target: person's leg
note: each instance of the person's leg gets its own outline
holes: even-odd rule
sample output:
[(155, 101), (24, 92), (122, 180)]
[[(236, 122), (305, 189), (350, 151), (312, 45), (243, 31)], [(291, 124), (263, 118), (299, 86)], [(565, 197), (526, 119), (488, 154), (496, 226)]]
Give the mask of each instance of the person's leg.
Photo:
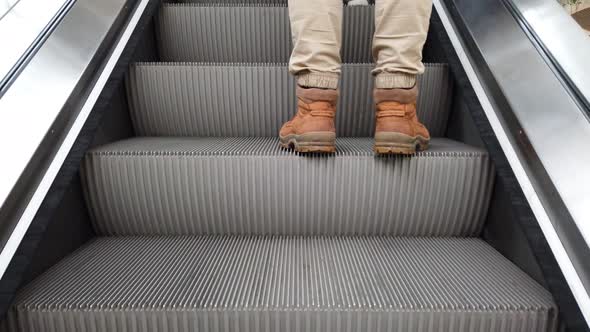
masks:
[(343, 5), (342, 0), (289, 0), (288, 3), (293, 42), (293, 49), (290, 60), (289, 71), (297, 77), (298, 85), (313, 88), (337, 89), (341, 63), (340, 51), (341, 41), (341, 30), (343, 11)]
[(416, 80), (416, 76), (424, 72), (424, 66), (422, 62), (422, 51), (427, 35), (432, 7), (432, 0), (375, 0), (375, 34), (373, 40), (373, 55), (376, 65), (374, 71), (376, 88), (383, 89), (404, 88), (408, 89), (414, 87)]
[(342, 0), (289, 0), (289, 12), (293, 41), (293, 50), (289, 65), (289, 71), (296, 77), (297, 83), (298, 110), (293, 119), (283, 125), (279, 134), (282, 147), (294, 147), (298, 152), (335, 152), (335, 130), (334, 119), (338, 94), (337, 90), (339, 81), (341, 62), (340, 53), (342, 12), (343, 8)]
[(423, 73), (422, 50), (426, 39), (432, 7), (432, 0), (376, 0), (375, 9), (375, 33), (373, 41), (373, 54), (376, 64), (373, 74), (375, 75), (375, 99), (377, 106), (376, 118), (375, 151), (379, 153), (413, 153), (417, 150), (427, 149), (430, 137), (428, 131), (419, 121), (416, 115), (416, 103), (418, 92), (416, 84), (416, 77)]

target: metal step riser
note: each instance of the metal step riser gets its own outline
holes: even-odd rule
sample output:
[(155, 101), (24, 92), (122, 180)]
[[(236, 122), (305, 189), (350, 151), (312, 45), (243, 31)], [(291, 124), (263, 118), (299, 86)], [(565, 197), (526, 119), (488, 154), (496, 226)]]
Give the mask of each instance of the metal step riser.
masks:
[[(287, 5), (289, 0), (182, 0), (176, 2), (181, 3), (194, 4), (217, 5), (223, 4), (230, 5), (228, 4), (235, 5), (242, 5), (244, 4), (259, 5), (263, 4), (268, 5), (272, 4), (273, 5)], [(362, 5), (369, 4), (374, 4), (375, 0), (368, 0)], [(343, 3), (346, 4), (352, 0), (343, 0)]]
[[(136, 135), (148, 136), (276, 136), (282, 124), (290, 119), (296, 112), (295, 82), (284, 65), (249, 66), (239, 65), (221, 66), (217, 65), (144, 63), (131, 66), (127, 80), (128, 99)], [(342, 75), (340, 97), (336, 119), (337, 135), (341, 137), (362, 136), (368, 137), (374, 134), (374, 122), (373, 79), (370, 73), (372, 65), (344, 65)], [(450, 111), (452, 85), (447, 66), (440, 64), (428, 64), (424, 75), (420, 77), (421, 90), (418, 105), (418, 116), (434, 137), (444, 136)]]
[[(170, 1), (171, 3), (167, 5), (174, 3), (189, 4), (194, 4), (211, 6), (222, 5), (245, 5), (243, 4), (252, 5), (278, 5), (287, 6), (289, 0), (177, 0), (179, 1), (173, 0), (175, 1)], [(344, 0), (345, 4), (348, 0)]]
[(409, 332), (551, 332), (556, 330), (548, 325), (554, 321), (547, 319), (548, 314), (543, 312), (537, 315), (526, 312), (513, 311), (508, 313), (494, 312), (451, 312), (439, 311), (417, 312), (394, 312), (373, 310), (361, 311), (332, 310), (328, 311), (312, 310), (303, 310), (295, 308), (283, 311), (259, 310), (255, 311), (207, 310), (153, 310), (114, 311), (110, 310), (50, 312), (36, 311), (18, 314), (26, 317), (27, 321), (22, 321), (19, 328), (11, 331), (30, 332), (44, 331), (49, 332), (123, 331), (130, 332), (177, 332), (192, 331), (215, 332), (268, 332), (285, 331), (308, 332), (326, 331), (353, 332), (363, 331), (382, 332), (400, 331)]
[(16, 331), (220, 331), (318, 331), (521, 332), (555, 332), (556, 310), (548, 292), (481, 239), (319, 237), (189, 237), (104, 238), (95, 240), (60, 263), (24, 289), (18, 296), (10, 316)]
[[(211, 144), (209, 151), (221, 150), (213, 155), (206, 153), (141, 152), (133, 149), (127, 152), (106, 153), (89, 153), (84, 164), (87, 199), (97, 232), (102, 235), (177, 235), (200, 234), (260, 234), (335, 235), (454, 236), (478, 236), (483, 225), (493, 181), (493, 169), (485, 153), (436, 153), (438, 142), (434, 142), (430, 154), (408, 158), (376, 158), (371, 155), (371, 139), (362, 140), (363, 154), (351, 153), (339, 156), (306, 158), (282, 152), (273, 138), (260, 142), (255, 139), (239, 142), (244, 149), (236, 153), (224, 152), (222, 146)], [(346, 150), (347, 140), (343, 139), (338, 142), (340, 148)], [(270, 153), (257, 156), (256, 150)]]
[[(288, 10), (286, 6), (244, 5), (230, 6), (181, 5), (169, 4), (163, 6), (158, 17), (157, 34), (160, 55), (162, 61), (209, 62), (248, 62), (257, 63), (268, 62), (275, 63), (288, 62), (292, 47)], [(341, 55), (343, 63), (365, 63), (372, 62), (371, 46), (374, 29), (374, 6), (353, 6), (344, 8)]]

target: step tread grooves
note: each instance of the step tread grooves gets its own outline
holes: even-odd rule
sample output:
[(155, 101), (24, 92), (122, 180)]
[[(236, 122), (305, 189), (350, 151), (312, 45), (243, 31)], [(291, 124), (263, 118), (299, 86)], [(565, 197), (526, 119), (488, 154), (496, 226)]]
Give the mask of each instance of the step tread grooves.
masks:
[[(76, 327), (81, 322), (95, 320), (104, 324), (119, 324), (136, 320), (165, 320), (172, 331), (183, 330), (175, 324), (184, 320), (213, 322), (236, 318), (235, 327), (248, 328), (250, 320), (263, 319), (267, 314), (278, 319), (292, 317), (284, 323), (316, 316), (299, 316), (305, 312), (350, 312), (348, 316), (339, 316), (342, 322), (364, 323), (366, 313), (384, 313), (402, 322), (406, 319), (415, 323), (435, 322), (439, 313), (446, 313), (445, 320), (453, 321), (458, 331), (462, 321), (468, 320), (495, 332), (494, 324), (504, 324), (519, 331), (548, 331), (555, 318), (555, 308), (549, 293), (483, 241), (478, 239), (439, 238), (335, 237), (254, 237), (203, 236), (199, 237), (158, 237), (98, 238), (55, 266), (20, 292), (15, 303), (19, 321), (23, 324), (35, 321), (34, 317), (45, 317), (39, 324), (71, 324)], [(373, 320), (374, 327), (381, 331), (386, 330), (386, 323)], [(127, 325), (140, 330), (142, 325)], [(441, 331), (444, 327), (435, 325), (436, 330)], [(103, 319), (112, 315), (118, 319)]]
[[(136, 133), (141, 136), (276, 136), (282, 124), (290, 119), (296, 112), (295, 82), (284, 64), (226, 64), (196, 63), (138, 63), (130, 68), (126, 82), (131, 115)], [(336, 122), (338, 136), (372, 136), (374, 132), (373, 80), (370, 74), (372, 64), (346, 64), (343, 68), (340, 97)], [(434, 137), (444, 136), (451, 105), (452, 86), (447, 65), (443, 64), (427, 64), (425, 74), (419, 78), (421, 89), (418, 102), (418, 115)]]
[[(280, 147), (278, 138), (272, 137), (141, 137), (119, 141), (94, 148), (88, 151), (88, 155), (111, 156), (185, 156), (277, 156), (281, 155), (288, 156), (301, 155), (290, 150)], [(433, 138), (429, 149), (425, 151), (420, 151), (411, 157), (388, 155), (379, 156), (378, 159), (405, 159), (425, 157), (472, 158), (479, 158), (487, 156), (487, 152), (483, 149), (471, 146), (444, 138)], [(331, 158), (335, 156), (357, 156), (374, 157), (372, 149), (373, 138), (367, 137), (339, 137), (336, 142), (337, 150), (335, 154), (321, 154), (313, 155), (317, 158)]]
[[(295, 84), (286, 67), (292, 46), (286, 0), (222, 1), (194, 0), (192, 4), (163, 4), (156, 25), (159, 53), (166, 62), (132, 64), (125, 82), (133, 124), (137, 135), (178, 137), (141, 137), (113, 143), (89, 150), (82, 166), (83, 185), (94, 228), (99, 236), (48, 270), (20, 291), (8, 316), (7, 326), (20, 331), (188, 331), (358, 331), (524, 331), (557, 331), (557, 309), (549, 292), (478, 237), (482, 231), (494, 181), (494, 169), (485, 150), (445, 139), (433, 138), (430, 150), (411, 156), (374, 156), (372, 149), (374, 125), (371, 68), (371, 42), (374, 29), (373, 6), (345, 7), (342, 51), (343, 69), (337, 124), (337, 154), (304, 156), (279, 148), (276, 136), (280, 125), (295, 113)], [(426, 64), (426, 73), (418, 79), (422, 89), (417, 112), (434, 137), (444, 136), (451, 106), (452, 82), (445, 64)]]
[[(129, 139), (93, 149), (87, 155), (83, 164), (84, 187), (94, 226), (99, 235), (175, 235), (198, 234), (374, 235), (437, 236), (478, 236), (483, 226), (494, 179), (494, 170), (488, 155), (484, 150), (446, 139), (433, 139), (429, 150), (411, 157), (393, 156), (375, 157), (372, 151), (373, 138), (338, 138), (336, 155), (301, 156), (279, 147), (277, 138), (264, 137), (214, 138), (151, 137)], [(443, 184), (441, 179), (451, 179)]]
[[(161, 59), (165, 61), (265, 62), (288, 62), (292, 46), (287, 4), (272, 3), (246, 4), (216, 3), (218, 4), (164, 4), (158, 16), (157, 33), (158, 46)], [(373, 6), (345, 6), (343, 20), (343, 37), (341, 50), (343, 63), (372, 62), (371, 46), (374, 24)]]

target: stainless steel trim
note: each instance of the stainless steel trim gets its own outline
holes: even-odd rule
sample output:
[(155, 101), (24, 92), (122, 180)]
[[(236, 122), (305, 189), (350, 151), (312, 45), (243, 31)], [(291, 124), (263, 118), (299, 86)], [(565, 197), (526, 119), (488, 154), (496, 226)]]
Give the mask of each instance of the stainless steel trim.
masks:
[(70, 7), (74, 0), (46, 0), (42, 1), (30, 0), (10, 1), (2, 5), (4, 13), (0, 17), (0, 45), (2, 45), (2, 52), (0, 52), (0, 90), (12, 72), (14, 72), (20, 61), (27, 57), (30, 50), (35, 49), (35, 44), (43, 40), (44, 34), (48, 29), (56, 23)]
[(503, 150), (514, 172), (587, 322), (590, 322), (590, 297), (588, 291), (590, 283), (588, 262), (590, 226), (587, 222), (590, 215), (590, 172), (584, 172), (590, 162), (590, 150), (586, 145), (590, 140), (590, 125), (574, 100), (505, 7), (494, 0), (480, 0), (477, 7), (469, 0), (447, 0), (462, 16), (469, 37), (478, 42), (470, 48), (466, 42), (466, 34), (462, 35), (450, 17), (448, 8), (442, 0), (434, 0), (435, 7)]
[(11, 8), (12, 8), (21, 0), (0, 0), (0, 21), (5, 15), (5, 14), (9, 12)]
[[(103, 65), (99, 76), (93, 83), (92, 88), (81, 106), (73, 115), (64, 117), (64, 112), (72, 98), (80, 99), (79, 85), (96, 61), (95, 57), (119, 18), (128, 8), (130, 0), (78, 0), (74, 6), (0, 100), (0, 149), (10, 162), (0, 163), (0, 208), (1, 226), (5, 227), (14, 221), (14, 229), (5, 240), (5, 244), (0, 256), (0, 276), (3, 275), (9, 263), (42, 201), (115, 66), (139, 19), (149, 0), (138, 1), (133, 13), (106, 61), (100, 61)], [(20, 200), (29, 199), (27, 204), (17, 216), (1, 214), (3, 209), (13, 207), (8, 206), (16, 187), (27, 175), (28, 165), (39, 154), (44, 154), (56, 146), (41, 146), (45, 138), (52, 135), (59, 135), (60, 140), (54, 143), (60, 148), (52, 155), (48, 156), (47, 168), (39, 170), (35, 175), (40, 177), (36, 190), (28, 197), (19, 197)], [(56, 133), (56, 122), (60, 119), (67, 124), (63, 133)]]
[(554, 0), (508, 0), (525, 22), (523, 22), (548, 54), (551, 59), (562, 72), (571, 82), (581, 97), (585, 99), (586, 107), (590, 107), (590, 38), (587, 34), (563, 8)]

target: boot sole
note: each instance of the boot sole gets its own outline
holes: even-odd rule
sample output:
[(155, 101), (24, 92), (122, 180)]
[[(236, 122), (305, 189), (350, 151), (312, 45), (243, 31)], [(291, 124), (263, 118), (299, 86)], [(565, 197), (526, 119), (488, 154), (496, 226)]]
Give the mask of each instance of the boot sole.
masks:
[(286, 149), (293, 149), (298, 152), (303, 153), (317, 152), (322, 153), (333, 153), (336, 151), (335, 144), (336, 135), (332, 132), (310, 132), (305, 134), (297, 135), (293, 134), (282, 137), (279, 137), (281, 146)]
[(429, 139), (419, 135), (415, 136), (410, 136), (402, 133), (388, 132), (381, 132), (375, 134), (374, 152), (378, 154), (396, 154), (409, 155), (414, 154), (418, 151), (423, 151), (427, 149), (429, 145)]

